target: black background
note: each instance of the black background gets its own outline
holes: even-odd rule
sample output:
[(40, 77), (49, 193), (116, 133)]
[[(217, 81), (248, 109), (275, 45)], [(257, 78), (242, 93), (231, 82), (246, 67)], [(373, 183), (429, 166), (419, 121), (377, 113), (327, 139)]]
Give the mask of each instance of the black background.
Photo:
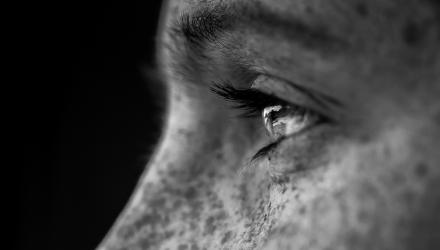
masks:
[[(17, 84), (18, 88), (25, 89), (17, 100), (24, 108), (20, 115), (22, 119), (20, 129), (24, 139), (20, 143), (23, 148), (19, 155), (26, 160), (20, 174), (20, 198), (19, 249), (60, 249), (67, 250), (94, 249), (103, 237), (127, 201), (160, 133), (160, 119), (163, 109), (163, 91), (155, 80), (145, 77), (145, 72), (154, 67), (154, 42), (161, 1), (131, 1), (63, 1), (56, 3), (38, 3), (38, 10), (30, 8), (31, 17), (20, 31), (23, 35), (25, 55), (16, 57), (23, 63), (20, 75), (30, 75), (32, 80), (25, 85)], [(38, 68), (33, 71), (28, 68)]]

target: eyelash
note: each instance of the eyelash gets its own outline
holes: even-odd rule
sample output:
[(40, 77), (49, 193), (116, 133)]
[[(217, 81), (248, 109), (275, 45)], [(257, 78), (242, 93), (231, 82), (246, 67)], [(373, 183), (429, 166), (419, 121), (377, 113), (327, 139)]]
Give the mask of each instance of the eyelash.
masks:
[[(253, 89), (238, 89), (231, 85), (226, 83), (220, 84), (216, 83), (211, 87), (211, 91), (228, 101), (236, 103), (233, 108), (241, 110), (243, 112), (238, 117), (249, 118), (254, 118), (261, 117), (262, 112), (265, 107), (282, 104), (283, 105), (288, 103), (273, 96), (265, 94), (257, 90)], [(277, 145), (279, 141), (275, 141), (265, 146), (259, 150), (252, 156), (251, 160), (253, 161), (260, 158), (265, 156), (269, 151)]]
[(211, 91), (229, 101), (235, 103), (232, 107), (236, 109), (242, 110), (242, 113), (238, 116), (248, 118), (261, 117), (262, 110), (268, 106), (281, 105), (285, 105), (296, 106), (286, 102), (276, 97), (266, 94), (254, 89), (238, 89), (233, 86), (229, 84), (215, 84), (211, 87)]

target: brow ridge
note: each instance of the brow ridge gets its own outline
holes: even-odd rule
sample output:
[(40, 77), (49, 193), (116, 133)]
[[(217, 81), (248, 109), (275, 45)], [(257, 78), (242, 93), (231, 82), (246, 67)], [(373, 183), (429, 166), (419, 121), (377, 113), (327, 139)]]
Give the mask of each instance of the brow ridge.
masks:
[(310, 25), (295, 17), (280, 14), (267, 9), (258, 4), (251, 5), (239, 2), (228, 4), (222, 3), (200, 8), (190, 13), (188, 12), (183, 13), (173, 26), (172, 31), (173, 35), (182, 37), (188, 46), (197, 49), (201, 49), (208, 43), (217, 43), (220, 35), (243, 25), (249, 29), (254, 30), (258, 33), (265, 33), (269, 36), (276, 35), (280, 35), (299, 44), (308, 49), (317, 50), (323, 52), (336, 51), (342, 49), (347, 48), (348, 42), (330, 33), (328, 28), (322, 25)]

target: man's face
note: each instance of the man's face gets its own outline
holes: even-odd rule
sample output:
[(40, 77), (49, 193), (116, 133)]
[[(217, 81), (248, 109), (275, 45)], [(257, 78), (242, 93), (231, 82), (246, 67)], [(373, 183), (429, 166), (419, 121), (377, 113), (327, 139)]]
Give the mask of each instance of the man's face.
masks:
[(163, 137), (131, 200), (100, 249), (325, 249), (440, 249), (440, 100), (440, 7), (435, 1), (269, 0), (247, 1), (189, 1), (175, 0), (166, 4), (163, 13), (159, 44), (159, 61), (168, 90), (168, 108)]

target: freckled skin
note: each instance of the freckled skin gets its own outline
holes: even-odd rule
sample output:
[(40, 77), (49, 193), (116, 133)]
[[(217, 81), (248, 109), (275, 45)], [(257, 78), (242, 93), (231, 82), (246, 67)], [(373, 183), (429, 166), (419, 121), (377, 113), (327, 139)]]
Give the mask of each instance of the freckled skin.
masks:
[[(214, 249), (310, 249), (385, 250), (440, 249), (440, 97), (440, 57), (439, 8), (434, 1), (375, 1), (321, 0), (299, 1), (265, 0), (260, 2), (280, 13), (298, 16), (309, 22), (332, 22), (332, 32), (342, 35), (350, 42), (350, 49), (335, 58), (328, 58), (300, 51), (295, 45), (281, 43), (255, 36), (237, 35), (237, 41), (244, 41), (238, 48), (255, 56), (261, 52), (267, 67), (278, 75), (299, 81), (327, 82), (321, 87), (348, 105), (347, 118), (336, 125), (313, 130), (305, 136), (287, 139), (265, 158), (254, 162), (248, 160), (266, 141), (262, 121), (233, 119), (233, 114), (221, 99), (210, 92), (208, 86), (183, 83), (171, 66), (171, 57), (167, 48), (160, 48), (159, 59), (164, 68), (169, 98), (167, 118), (163, 138), (139, 183), (131, 200), (98, 250), (147, 249), (187, 249), (191, 250)], [(159, 33), (161, 42), (179, 47), (178, 41), (171, 40), (164, 31), (182, 13), (213, 1), (175, 1), (167, 3), (162, 16), (163, 31)], [(254, 46), (252, 52), (246, 45)]]

